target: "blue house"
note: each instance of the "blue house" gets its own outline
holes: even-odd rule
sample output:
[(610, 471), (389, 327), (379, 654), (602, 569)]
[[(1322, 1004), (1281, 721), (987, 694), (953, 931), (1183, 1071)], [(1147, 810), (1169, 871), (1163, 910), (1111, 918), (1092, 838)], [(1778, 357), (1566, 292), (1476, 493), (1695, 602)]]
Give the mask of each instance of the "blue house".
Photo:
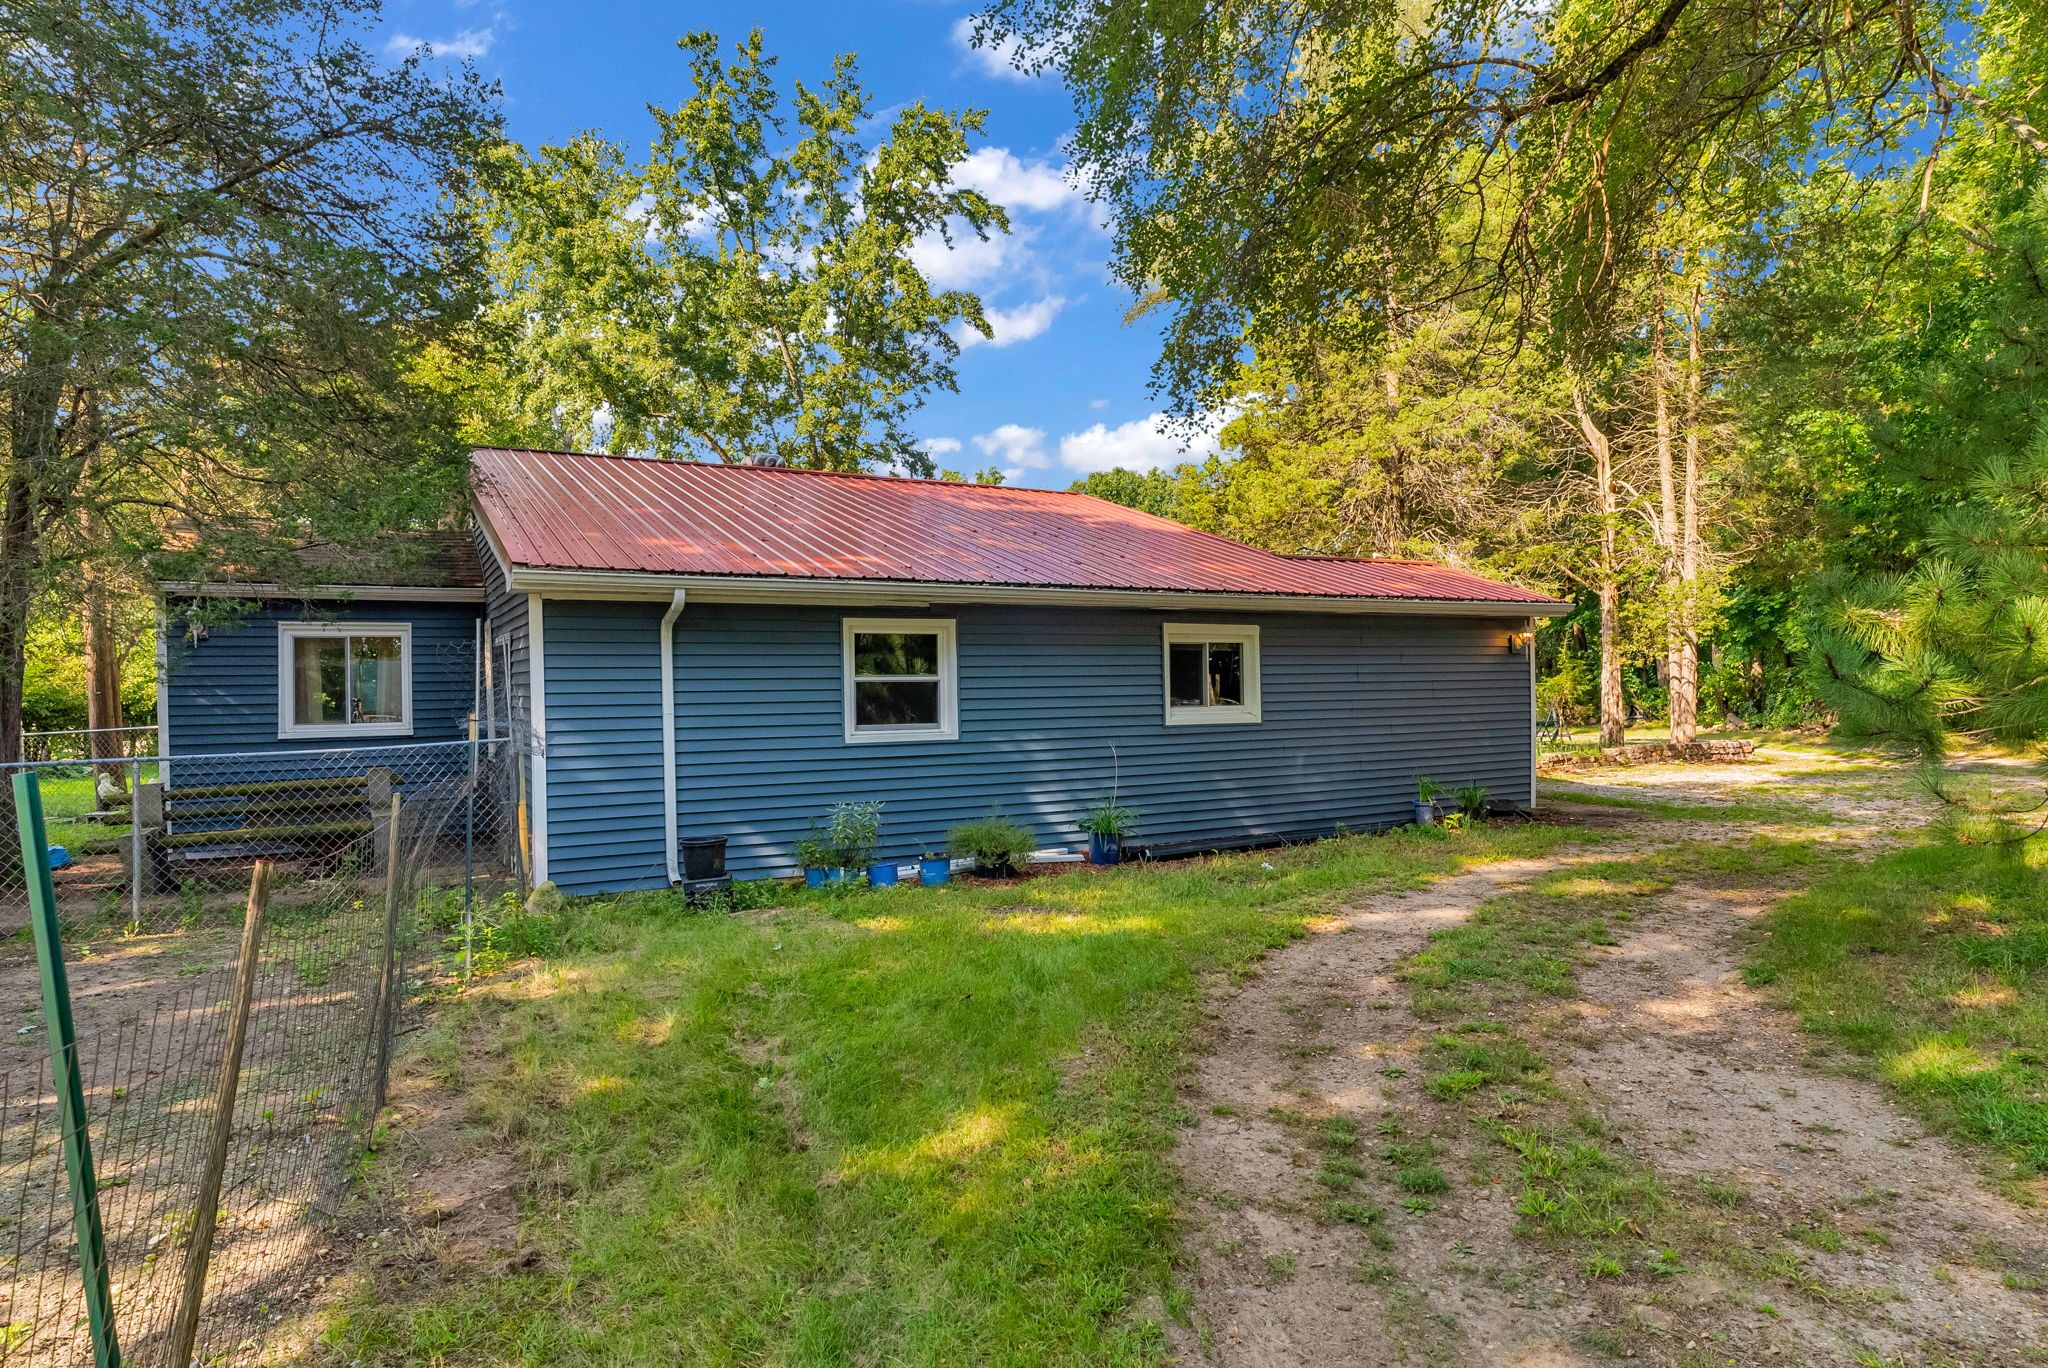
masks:
[[(1486, 787), (1498, 805), (1534, 807), (1533, 625), (1568, 604), (1432, 562), (1279, 556), (1083, 495), (883, 477), (490, 448), (474, 453), (473, 545), (444, 542), (406, 573), (306, 590), (253, 584), (176, 586), (167, 593), (161, 745), (171, 757), (227, 752), (398, 747), (464, 737), (473, 712), (489, 733), (519, 738), (532, 873), (574, 894), (666, 886), (679, 879), (678, 840), (723, 836), (737, 877), (791, 874), (794, 842), (837, 801), (885, 802), (884, 857), (942, 848), (949, 827), (995, 810), (1032, 828), (1042, 849), (1072, 849), (1084, 809), (1112, 792), (1140, 815), (1133, 844), (1161, 853), (1243, 846), (1393, 825), (1408, 819), (1415, 775)], [(202, 631), (180, 630), (188, 597), (233, 594), (251, 610)]]

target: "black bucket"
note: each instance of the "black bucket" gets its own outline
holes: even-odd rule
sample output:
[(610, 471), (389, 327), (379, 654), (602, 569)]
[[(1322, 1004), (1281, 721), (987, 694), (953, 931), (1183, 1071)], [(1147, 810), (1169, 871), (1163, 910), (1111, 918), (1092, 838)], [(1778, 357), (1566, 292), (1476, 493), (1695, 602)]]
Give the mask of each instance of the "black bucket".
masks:
[(704, 880), (724, 879), (726, 872), (726, 838), (685, 838), (678, 840), (684, 881), (692, 883)]

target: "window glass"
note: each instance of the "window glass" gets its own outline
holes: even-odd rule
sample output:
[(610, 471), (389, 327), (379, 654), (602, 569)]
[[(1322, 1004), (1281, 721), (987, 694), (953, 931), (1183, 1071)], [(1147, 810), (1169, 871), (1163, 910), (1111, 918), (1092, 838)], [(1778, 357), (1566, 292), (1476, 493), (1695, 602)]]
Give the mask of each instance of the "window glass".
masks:
[(917, 630), (915, 624), (846, 621), (847, 696), (846, 709), (848, 739), (860, 734), (949, 737), (953, 731), (950, 673), (953, 667), (950, 625), (937, 625), (935, 630)]
[(939, 675), (939, 639), (937, 634), (913, 633), (859, 633), (854, 634), (854, 668), (857, 677), (884, 676), (921, 676), (935, 678)]
[(404, 687), (401, 643), (396, 637), (349, 637), (352, 662), (352, 722), (395, 723), (404, 719)]
[(295, 721), (301, 724), (335, 724), (346, 720), (346, 670), (345, 641), (341, 639), (299, 637), (294, 640), (294, 689)]
[(408, 719), (407, 647), (402, 634), (289, 629), (289, 679), (281, 686), (281, 724), (287, 727), (345, 728), (356, 725), (403, 729)]
[(941, 725), (940, 685), (937, 680), (927, 681), (857, 682), (855, 686), (855, 728), (935, 728)]
[(1169, 648), (1169, 697), (1173, 706), (1201, 706), (1204, 701), (1204, 647), (1202, 643), (1172, 643)]
[(1238, 706), (1243, 704), (1243, 645), (1236, 642), (1217, 642), (1208, 644), (1208, 667), (1207, 672), (1208, 694), (1206, 701), (1211, 706)]

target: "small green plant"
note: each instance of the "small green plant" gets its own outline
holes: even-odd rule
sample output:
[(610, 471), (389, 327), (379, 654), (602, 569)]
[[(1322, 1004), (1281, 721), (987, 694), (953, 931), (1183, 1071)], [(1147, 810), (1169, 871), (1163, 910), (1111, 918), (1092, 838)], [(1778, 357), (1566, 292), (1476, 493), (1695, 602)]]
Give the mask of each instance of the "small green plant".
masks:
[(1425, 775), (1415, 775), (1416, 801), (1422, 804), (1433, 804), (1446, 791), (1444, 785)]
[(953, 828), (949, 833), (949, 850), (954, 857), (972, 858), (979, 873), (1009, 873), (1026, 863), (1036, 845), (1030, 829), (1007, 820), (997, 811), (982, 819)]
[(1122, 838), (1132, 834), (1137, 816), (1134, 809), (1117, 805), (1112, 799), (1104, 798), (1091, 806), (1079, 824), (1079, 829), (1089, 835)]
[(1468, 820), (1478, 820), (1486, 815), (1490, 798), (1488, 790), (1483, 785), (1471, 784), (1459, 788), (1454, 797), (1459, 810)]
[(1439, 1166), (1432, 1164), (1416, 1164), (1400, 1169), (1396, 1175), (1396, 1184), (1404, 1191), (1417, 1194), (1439, 1194), (1448, 1190), (1450, 1185), (1447, 1177)]
[(806, 834), (795, 842), (793, 852), (797, 865), (804, 869), (827, 868), (832, 864), (835, 854), (830, 840), (815, 818), (810, 821)]
[(833, 856), (832, 863), (842, 868), (862, 869), (874, 862), (880, 839), (883, 803), (878, 801), (836, 803), (831, 810), (829, 824), (829, 845)]

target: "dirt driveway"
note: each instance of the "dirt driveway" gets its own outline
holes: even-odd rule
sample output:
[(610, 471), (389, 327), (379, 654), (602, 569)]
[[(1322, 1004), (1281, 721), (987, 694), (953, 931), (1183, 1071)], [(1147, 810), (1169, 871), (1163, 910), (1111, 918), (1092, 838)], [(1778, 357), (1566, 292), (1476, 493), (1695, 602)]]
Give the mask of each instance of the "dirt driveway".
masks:
[[(1866, 854), (1930, 814), (1898, 772), (1804, 751), (1774, 751), (1742, 767), (1612, 771), (1545, 786), (1550, 818), (1598, 827), (1603, 839), (1548, 858), (1487, 866), (1410, 894), (1373, 898), (1269, 959), (1259, 975), (1213, 1000), (1213, 1047), (1190, 1075), (1178, 1162), (1192, 1195), (1189, 1329), (1174, 1331), (1182, 1360), (1251, 1365), (1586, 1365), (1628, 1361), (1673, 1364), (1952, 1365), (2048, 1363), (2048, 1217), (1993, 1190), (1980, 1157), (1928, 1133), (1873, 1084), (1830, 1069), (1826, 1052), (1743, 983), (1743, 930), (1800, 879), (1798, 870), (1724, 877), (1671, 856), (1743, 839), (1760, 825), (1831, 854)], [(1579, 957), (1575, 996), (1458, 1029), (1520, 1033), (1548, 1059), (1544, 1104), (1584, 1138), (1545, 1153), (1567, 1166), (1575, 1143), (1614, 1194), (1652, 1185), (1683, 1248), (1641, 1247), (1617, 1261), (1531, 1226), (1507, 1117), (1485, 1117), (1426, 1078), (1443, 1025), (1418, 1012), (1417, 987), (1401, 970), (1439, 931), (1465, 923), (1479, 907), (1588, 866), (1663, 857), (1665, 876), (1645, 888), (1613, 941)], [(1575, 795), (1771, 808), (1736, 824), (1668, 806), (1658, 812), (1566, 800)]]

